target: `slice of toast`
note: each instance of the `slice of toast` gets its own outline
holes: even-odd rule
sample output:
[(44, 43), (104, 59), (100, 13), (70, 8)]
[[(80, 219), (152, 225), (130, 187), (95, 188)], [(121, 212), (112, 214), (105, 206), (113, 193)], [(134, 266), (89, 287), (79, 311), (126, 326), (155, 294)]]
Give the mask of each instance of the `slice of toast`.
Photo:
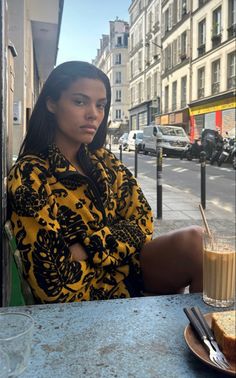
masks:
[(212, 314), (212, 330), (214, 334), (216, 340), (220, 348), (226, 357), (227, 358), (236, 362), (236, 310), (219, 312)]

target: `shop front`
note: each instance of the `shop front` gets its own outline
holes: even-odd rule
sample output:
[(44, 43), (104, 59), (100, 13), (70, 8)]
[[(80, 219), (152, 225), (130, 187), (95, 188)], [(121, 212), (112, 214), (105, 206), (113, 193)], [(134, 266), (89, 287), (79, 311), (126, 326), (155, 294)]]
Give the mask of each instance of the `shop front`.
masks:
[(168, 125), (179, 126), (183, 127), (187, 134), (188, 132), (189, 134), (189, 109), (187, 108), (180, 111), (178, 111), (166, 114), (159, 115), (155, 117), (155, 123), (159, 125)]
[(130, 109), (129, 108), (130, 120), (130, 130), (139, 130), (143, 129), (144, 126), (146, 126), (152, 122), (151, 115), (152, 117), (152, 101), (147, 101), (134, 107)]
[(191, 141), (200, 137), (201, 133), (204, 128), (215, 130), (217, 129), (220, 131), (221, 135), (225, 136), (225, 133), (235, 128), (236, 124), (236, 114), (235, 110), (236, 106), (236, 101), (235, 96), (233, 96), (231, 92), (230, 94), (223, 96), (222, 95), (217, 98), (196, 102), (189, 105), (190, 109), (190, 137)]

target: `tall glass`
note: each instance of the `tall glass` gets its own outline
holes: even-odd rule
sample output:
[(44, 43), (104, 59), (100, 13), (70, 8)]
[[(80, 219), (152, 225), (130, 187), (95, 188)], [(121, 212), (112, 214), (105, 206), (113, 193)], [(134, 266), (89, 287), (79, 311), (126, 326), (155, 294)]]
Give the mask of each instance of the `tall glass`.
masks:
[(0, 314), (0, 348), (7, 354), (9, 361), (9, 369), (8, 376), (18, 376), (26, 369), (30, 355), (32, 338), (34, 322), (31, 316), (21, 313), (5, 312)]
[(217, 307), (225, 307), (232, 306), (235, 301), (235, 266), (236, 262), (235, 241), (235, 235), (220, 235), (215, 234), (210, 238), (206, 233), (203, 237), (203, 300), (208, 304)]
[(9, 359), (7, 354), (1, 349), (0, 350), (0, 378), (8, 378), (9, 368)]

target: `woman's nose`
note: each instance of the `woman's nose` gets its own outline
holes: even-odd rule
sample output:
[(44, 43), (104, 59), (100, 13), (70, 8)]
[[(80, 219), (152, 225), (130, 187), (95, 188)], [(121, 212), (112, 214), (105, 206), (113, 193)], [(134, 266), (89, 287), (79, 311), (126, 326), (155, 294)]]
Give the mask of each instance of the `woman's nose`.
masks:
[(89, 106), (88, 104), (86, 115), (88, 119), (96, 119), (97, 117), (98, 112), (97, 108), (95, 104), (90, 104)]

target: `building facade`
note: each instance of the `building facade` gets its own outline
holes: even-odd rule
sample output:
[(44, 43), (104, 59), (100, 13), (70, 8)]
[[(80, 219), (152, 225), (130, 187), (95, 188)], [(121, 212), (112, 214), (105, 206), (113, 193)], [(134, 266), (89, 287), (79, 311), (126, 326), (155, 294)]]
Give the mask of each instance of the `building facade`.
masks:
[(14, 59), (14, 93), (13, 116), (13, 156), (17, 156), (25, 133), (30, 115), (41, 88), (49, 73), (54, 67), (56, 63), (59, 36), (63, 6), (63, 0), (53, 0), (49, 2), (46, 0), (36, 1), (38, 0), (7, 0), (8, 12), (8, 34), (9, 40), (17, 53)]
[(162, 0), (161, 5), (161, 18), (162, 22), (161, 29), (162, 51), (161, 76), (162, 82), (161, 105), (162, 103), (161, 115), (156, 118), (156, 123), (164, 125), (167, 124), (182, 126), (187, 132), (189, 127), (188, 104), (191, 100), (191, 77), (190, 73), (191, 61), (191, 47), (192, 43), (191, 34), (191, 17), (190, 0)]
[(141, 129), (146, 125), (154, 122), (156, 115), (160, 113), (161, 79), (161, 45), (160, 40), (161, 36), (160, 25), (160, 0), (133, 0), (129, 8), (130, 20), (129, 55), (129, 84), (130, 106), (129, 110), (130, 118), (130, 130)]
[(106, 73), (110, 80), (111, 86), (111, 104), (109, 116), (109, 126), (108, 130), (111, 135), (116, 136), (120, 136), (123, 132), (128, 130), (128, 114), (129, 104), (128, 89), (129, 85), (128, 80), (128, 48), (129, 24), (125, 21), (117, 19), (114, 21), (110, 21), (110, 31), (109, 35), (103, 35), (100, 41), (100, 49), (98, 49), (96, 58), (93, 61), (94, 64)]
[(191, 100), (189, 104), (191, 125), (191, 138), (196, 138), (201, 135), (202, 128), (219, 129), (223, 135), (228, 131), (235, 127), (235, 122), (236, 116), (235, 112), (236, 78), (236, 53), (235, 49), (236, 45), (236, 0), (193, 0), (192, 19), (192, 63), (191, 67), (192, 77), (192, 91)]

